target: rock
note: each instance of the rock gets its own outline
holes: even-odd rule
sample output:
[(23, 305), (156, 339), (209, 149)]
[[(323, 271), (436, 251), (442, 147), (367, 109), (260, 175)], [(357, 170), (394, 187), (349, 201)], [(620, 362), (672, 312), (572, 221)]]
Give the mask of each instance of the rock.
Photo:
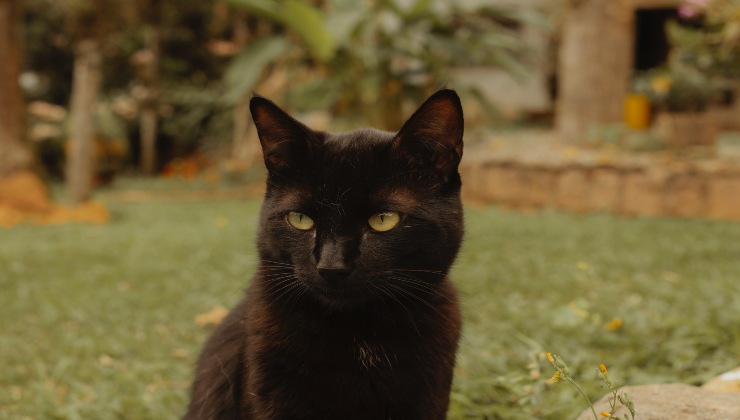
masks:
[[(714, 392), (698, 387), (682, 384), (663, 384), (623, 387), (620, 392), (628, 393), (634, 403), (637, 420), (669, 420), (678, 419), (697, 420), (740, 419), (740, 398), (735, 394)], [(612, 394), (608, 394), (595, 404), (596, 412), (609, 411), (608, 399)], [(589, 407), (579, 415), (578, 420), (588, 420), (593, 419), (593, 413)], [(615, 417), (624, 418), (624, 414), (628, 412), (621, 404), (615, 413)]]
[[(740, 393), (740, 367), (727, 372), (705, 383), (702, 387), (704, 389), (715, 392), (729, 392)], [(736, 398), (740, 399), (740, 397)]]

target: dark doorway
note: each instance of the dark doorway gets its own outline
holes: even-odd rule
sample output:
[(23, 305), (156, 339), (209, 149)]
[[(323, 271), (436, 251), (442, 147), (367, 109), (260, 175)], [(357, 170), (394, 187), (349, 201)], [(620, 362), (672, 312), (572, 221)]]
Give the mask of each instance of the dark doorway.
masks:
[(659, 8), (657, 9), (645, 9), (637, 10), (635, 22), (635, 45), (634, 68), (637, 70), (647, 70), (664, 64), (667, 60), (670, 47), (665, 32), (665, 26), (668, 20), (679, 18), (675, 8)]

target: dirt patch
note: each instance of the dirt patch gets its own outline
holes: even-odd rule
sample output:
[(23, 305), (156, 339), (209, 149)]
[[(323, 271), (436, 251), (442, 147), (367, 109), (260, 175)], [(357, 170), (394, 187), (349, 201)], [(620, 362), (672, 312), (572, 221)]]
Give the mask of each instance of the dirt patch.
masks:
[(42, 182), (38, 176), (29, 171), (22, 171), (4, 178), (0, 178), (0, 206), (28, 213), (44, 212), (50, 210), (52, 205), (46, 185)]
[(0, 227), (9, 228), (25, 223), (44, 225), (60, 224), (73, 222), (82, 223), (105, 224), (111, 219), (108, 210), (103, 204), (95, 202), (89, 202), (76, 206), (61, 206), (52, 202), (48, 189), (37, 175), (29, 171), (23, 171), (4, 178), (0, 178)]
[(213, 190), (179, 191), (168, 191), (164, 192), (132, 190), (119, 192), (113, 195), (114, 200), (121, 202), (173, 201), (197, 201), (220, 200), (237, 200), (261, 197), (264, 193), (264, 185), (260, 183), (256, 183), (244, 188), (237, 188)]

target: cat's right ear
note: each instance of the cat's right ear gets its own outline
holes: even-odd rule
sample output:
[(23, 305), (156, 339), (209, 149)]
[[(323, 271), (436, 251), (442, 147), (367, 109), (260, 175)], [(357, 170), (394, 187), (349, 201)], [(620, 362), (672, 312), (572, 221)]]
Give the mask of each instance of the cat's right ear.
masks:
[(268, 99), (255, 95), (250, 99), (250, 111), (258, 133), (263, 152), (265, 164), (269, 171), (279, 171), (294, 167), (299, 166), (311, 155), (313, 150), (320, 145), (321, 141), (317, 134), (285, 112)]

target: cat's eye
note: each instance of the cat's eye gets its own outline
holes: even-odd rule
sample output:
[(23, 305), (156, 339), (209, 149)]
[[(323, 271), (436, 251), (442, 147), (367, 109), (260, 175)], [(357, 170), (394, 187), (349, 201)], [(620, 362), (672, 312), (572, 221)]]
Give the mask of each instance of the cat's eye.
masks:
[(399, 213), (391, 211), (388, 211), (375, 214), (369, 218), (368, 223), (372, 229), (376, 231), (383, 232), (388, 231), (394, 228), (400, 221), (400, 217)]
[(306, 215), (302, 213), (292, 211), (287, 214), (287, 220), (290, 225), (297, 229), (302, 230), (309, 230), (314, 227), (315, 223), (311, 218)]

